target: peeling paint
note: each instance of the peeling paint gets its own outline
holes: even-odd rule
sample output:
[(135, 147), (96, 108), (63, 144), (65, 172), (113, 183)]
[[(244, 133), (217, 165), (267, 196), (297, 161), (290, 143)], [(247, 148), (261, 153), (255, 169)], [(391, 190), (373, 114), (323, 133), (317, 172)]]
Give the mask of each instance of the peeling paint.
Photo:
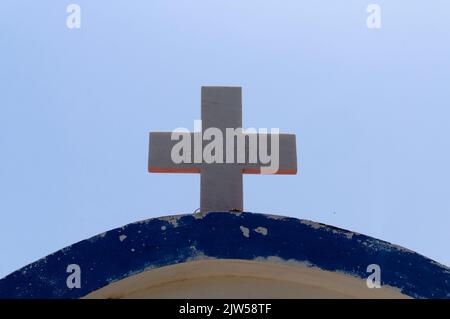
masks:
[(267, 228), (263, 227), (260, 226), (260, 227), (255, 228), (254, 231), (261, 234), (265, 236), (269, 233), (268, 232)]
[(314, 267), (314, 265), (306, 261), (298, 261), (294, 259), (284, 259), (277, 256), (270, 256), (264, 257), (258, 256), (260, 257), (256, 257), (252, 260), (259, 261), (266, 261), (276, 263), (291, 265), (296, 266), (304, 267), (308, 267), (309, 268)]
[(240, 227), (241, 233), (242, 231), (243, 236), (248, 238), (250, 237), (250, 233), (249, 229), (241, 225)]
[(183, 217), (188, 216), (186, 215), (173, 215), (171, 216), (167, 216), (158, 218), (159, 220), (166, 221), (172, 225), (174, 227), (178, 227), (178, 220)]
[[(201, 216), (188, 215), (153, 218), (142, 222), (129, 224), (64, 248), (21, 269), (0, 280), (0, 298), (79, 298), (108, 284), (147, 270), (198, 259), (229, 259), (275, 261), (301, 266), (316, 267), (326, 271), (342, 273), (361, 279), (367, 279), (366, 266), (373, 263), (381, 266), (383, 284), (397, 289), (408, 296), (420, 298), (448, 298), (450, 294), (450, 275), (449, 268), (409, 250), (371, 237), (318, 223), (287, 217), (247, 213), (212, 212)], [(83, 269), (93, 269), (83, 273), (83, 284), (81, 289), (66, 289), (66, 270), (67, 265), (75, 262)], [(177, 227), (176, 231), (160, 231), (172, 227)], [(251, 231), (255, 232), (254, 236), (250, 236)]]
[(269, 214), (265, 214), (263, 215), (270, 219), (277, 220), (283, 220), (287, 218), (288, 217), (277, 215)]
[(325, 227), (325, 226), (319, 223), (308, 220), (300, 220), (300, 224), (301, 223), (305, 225), (307, 225), (314, 229), (319, 229)]
[(348, 239), (352, 239), (354, 234), (355, 233), (350, 232), (342, 231), (335, 229), (334, 229), (331, 231), (335, 234), (343, 235), (344, 236), (348, 238)]
[(210, 212), (199, 212), (192, 214), (192, 216), (196, 219), (202, 219)]

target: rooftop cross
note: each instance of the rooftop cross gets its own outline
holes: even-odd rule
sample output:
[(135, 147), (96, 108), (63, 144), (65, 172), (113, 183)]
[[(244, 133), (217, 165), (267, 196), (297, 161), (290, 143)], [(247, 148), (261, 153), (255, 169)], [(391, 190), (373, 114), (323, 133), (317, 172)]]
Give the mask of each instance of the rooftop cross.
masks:
[[(201, 173), (201, 185), (200, 208), (201, 212), (216, 211), (243, 211), (243, 173), (262, 174), (297, 174), (296, 145), (294, 134), (282, 134), (251, 131), (242, 131), (242, 95), (240, 87), (202, 87), (201, 94), (201, 115), (202, 125), (201, 132), (187, 132), (175, 134), (171, 132), (150, 132), (148, 172), (169, 173)], [(188, 150), (184, 149), (182, 155), (185, 161), (174, 160), (173, 152), (182, 141)], [(267, 159), (269, 152), (271, 158), (276, 155), (276, 165), (274, 169), (269, 167)], [(194, 149), (190, 148), (194, 140)], [(205, 153), (212, 155), (205, 158)], [(226, 142), (222, 141), (225, 135)]]

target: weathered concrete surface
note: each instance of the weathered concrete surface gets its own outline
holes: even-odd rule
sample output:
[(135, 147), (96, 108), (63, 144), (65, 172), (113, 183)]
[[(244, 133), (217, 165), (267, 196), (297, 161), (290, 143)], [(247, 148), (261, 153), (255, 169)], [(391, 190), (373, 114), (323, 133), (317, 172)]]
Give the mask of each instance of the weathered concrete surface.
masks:
[[(368, 264), (380, 264), (382, 285), (390, 287), (405, 295), (418, 298), (450, 298), (450, 269), (416, 253), (395, 245), (360, 234), (309, 221), (283, 217), (249, 213), (216, 212), (205, 214), (171, 216), (146, 220), (115, 229), (67, 247), (21, 269), (0, 280), (0, 298), (80, 298), (111, 284), (141, 273), (147, 270), (193, 261), (212, 259), (225, 259), (255, 261), (274, 261), (329, 272), (342, 274), (364, 281), (369, 274), (365, 272)], [(81, 269), (81, 288), (68, 289), (66, 285), (66, 269), (68, 264), (78, 264)]]

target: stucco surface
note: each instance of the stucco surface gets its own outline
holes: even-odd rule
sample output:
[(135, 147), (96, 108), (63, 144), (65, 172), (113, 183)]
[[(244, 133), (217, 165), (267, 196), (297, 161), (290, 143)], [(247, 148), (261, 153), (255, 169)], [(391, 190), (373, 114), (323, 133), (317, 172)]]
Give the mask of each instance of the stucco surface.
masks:
[[(114, 229), (64, 248), (17, 271), (0, 280), (0, 298), (78, 298), (86, 296), (102, 288), (150, 270), (201, 260), (228, 260), (274, 262), (295, 267), (300, 271), (317, 269), (325, 273), (340, 274), (354, 278), (363, 284), (368, 275), (366, 266), (377, 263), (381, 269), (381, 283), (404, 295), (417, 298), (450, 298), (450, 269), (407, 249), (357, 233), (306, 220), (253, 213), (212, 212), (206, 214), (180, 215), (149, 219)], [(67, 288), (66, 281), (68, 274), (66, 270), (70, 264), (80, 265), (81, 273), (81, 288)]]

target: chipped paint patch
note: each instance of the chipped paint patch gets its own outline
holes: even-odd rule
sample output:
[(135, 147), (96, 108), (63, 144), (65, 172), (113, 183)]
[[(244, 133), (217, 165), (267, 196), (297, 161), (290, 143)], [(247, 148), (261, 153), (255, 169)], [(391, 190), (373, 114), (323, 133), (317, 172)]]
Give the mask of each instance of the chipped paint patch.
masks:
[(187, 215), (172, 215), (174, 216), (170, 216), (160, 217), (159, 220), (166, 221), (172, 225), (174, 227), (178, 227), (178, 223), (179, 219)]
[(350, 232), (342, 231), (335, 229), (334, 230), (333, 228), (332, 233), (345, 236), (348, 239), (352, 239), (354, 234), (355, 233)]
[(390, 244), (389, 242), (389, 245), (394, 247), (399, 250), (402, 251), (410, 253), (415, 253), (415, 252), (402, 246), (395, 244)]
[(258, 261), (271, 262), (297, 266), (304, 267), (313, 267), (318, 268), (318, 267), (311, 263), (307, 261), (300, 261), (293, 259), (284, 259), (277, 256), (270, 256), (264, 257), (260, 256), (255, 258), (252, 260)]
[(278, 220), (282, 220), (287, 219), (287, 217), (278, 215), (269, 214), (265, 214), (263, 215), (269, 219)]
[(249, 228), (245, 227), (241, 225), (240, 227), (241, 233), (242, 231), (243, 236), (249, 238), (250, 236), (250, 232)]
[(197, 219), (202, 219), (210, 213), (208, 212), (199, 212), (192, 214), (193, 218), (199, 220)]
[(268, 232), (267, 228), (263, 227), (260, 226), (260, 227), (255, 228), (254, 231), (265, 236), (269, 233)]
[(308, 220), (300, 220), (300, 223), (306, 225), (307, 225), (314, 229), (319, 229), (325, 227), (325, 226), (319, 223)]
[(119, 239), (122, 243), (127, 237), (126, 235), (120, 235), (119, 238)]
[(237, 216), (240, 216), (244, 213), (241, 211), (229, 211), (229, 213)]
[(195, 254), (190, 257), (186, 259), (186, 262), (192, 261), (205, 260), (210, 260), (216, 259), (218, 258), (212, 257), (207, 255), (202, 251), (195, 250)]
[(352, 239), (354, 235), (358, 235), (358, 233), (351, 232), (346, 230), (335, 227), (331, 227), (324, 224), (319, 223), (308, 220), (300, 220), (300, 223), (307, 225), (312, 228), (317, 230), (322, 229), (328, 232), (332, 232), (333, 234), (345, 236), (348, 239)]

